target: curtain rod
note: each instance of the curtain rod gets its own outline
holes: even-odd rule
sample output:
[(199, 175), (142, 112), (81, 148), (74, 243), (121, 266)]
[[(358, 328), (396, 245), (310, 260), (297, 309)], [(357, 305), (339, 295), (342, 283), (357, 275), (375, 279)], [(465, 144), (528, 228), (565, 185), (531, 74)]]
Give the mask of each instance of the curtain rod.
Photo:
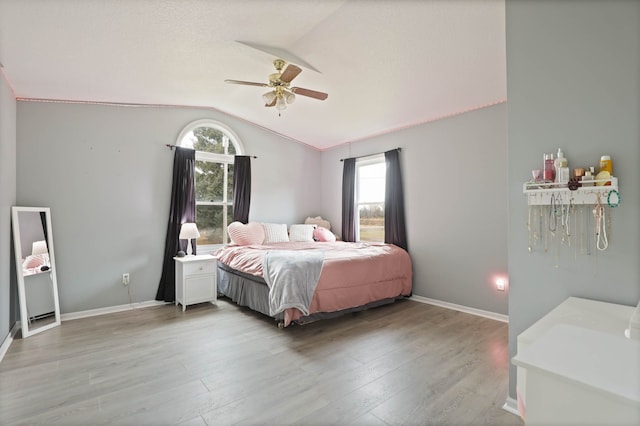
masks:
[[(173, 150), (174, 147), (179, 147), (178, 145), (166, 144), (164, 145), (169, 148), (171, 150)], [(255, 156), (251, 156), (249, 157), (257, 159), (259, 157)], [(192, 148), (186, 148), (189, 149), (194, 149)]]
[[(173, 150), (173, 148), (178, 147), (179, 147), (178, 145), (166, 144), (164, 145), (167, 147), (171, 150)], [(194, 149), (192, 148), (186, 148), (189, 149)]]
[[(355, 157), (348, 157), (351, 158), (361, 158), (378, 155), (383, 154), (388, 151), (383, 152), (380, 152), (366, 155)], [(397, 148), (394, 149), (401, 152), (401, 148), (399, 147)], [(343, 158), (339, 161), (342, 162), (346, 159), (349, 159), (347, 158)], [(387, 150), (390, 151), (394, 150), (393, 149), (391, 150)]]

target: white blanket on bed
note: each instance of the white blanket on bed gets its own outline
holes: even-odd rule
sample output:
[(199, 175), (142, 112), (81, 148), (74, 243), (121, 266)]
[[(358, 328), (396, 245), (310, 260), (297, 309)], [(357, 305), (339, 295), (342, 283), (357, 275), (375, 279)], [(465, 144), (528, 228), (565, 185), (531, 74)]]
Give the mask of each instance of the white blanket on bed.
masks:
[(278, 251), (268, 251), (264, 257), (263, 266), (264, 279), (270, 289), (269, 294), (269, 303), (270, 315), (275, 315), (289, 308), (296, 308), (301, 311), (303, 315), (309, 315), (309, 308), (322, 268), (324, 256), (323, 252), (307, 251)]

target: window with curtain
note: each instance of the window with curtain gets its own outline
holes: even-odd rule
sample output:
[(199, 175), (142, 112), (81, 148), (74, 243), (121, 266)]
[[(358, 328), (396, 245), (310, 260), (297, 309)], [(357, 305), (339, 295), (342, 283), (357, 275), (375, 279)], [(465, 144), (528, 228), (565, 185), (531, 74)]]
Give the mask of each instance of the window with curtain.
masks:
[(177, 145), (195, 149), (195, 170), (196, 224), (200, 233), (197, 243), (199, 249), (206, 249), (210, 246), (228, 243), (227, 225), (233, 221), (233, 178), (234, 156), (243, 154), (243, 148), (237, 136), (227, 127), (221, 123), (211, 120), (199, 120), (186, 126), (179, 136)]
[(385, 242), (384, 222), (385, 214), (385, 189), (386, 167), (384, 155), (375, 155), (377, 156), (361, 158), (356, 161), (356, 186), (355, 190), (356, 202), (356, 241)]

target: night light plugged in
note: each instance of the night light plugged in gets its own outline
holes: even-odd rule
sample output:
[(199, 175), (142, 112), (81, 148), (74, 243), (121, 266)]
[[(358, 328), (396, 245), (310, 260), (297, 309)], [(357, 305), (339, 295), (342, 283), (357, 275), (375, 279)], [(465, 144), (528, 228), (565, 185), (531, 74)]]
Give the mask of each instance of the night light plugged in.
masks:
[(506, 283), (506, 279), (502, 278), (497, 278), (495, 283), (496, 285), (496, 289), (499, 291), (505, 291)]

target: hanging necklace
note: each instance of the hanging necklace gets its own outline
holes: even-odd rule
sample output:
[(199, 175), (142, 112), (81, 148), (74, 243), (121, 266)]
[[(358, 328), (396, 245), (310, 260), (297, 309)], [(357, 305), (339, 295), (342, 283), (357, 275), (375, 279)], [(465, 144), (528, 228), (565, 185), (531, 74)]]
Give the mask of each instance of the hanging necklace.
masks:
[(596, 239), (596, 248), (601, 251), (607, 250), (608, 246), (608, 241), (606, 231), (606, 217), (604, 207), (601, 202), (601, 198), (600, 193), (596, 193), (597, 199), (596, 206), (593, 211), (595, 219)]
[(532, 253), (532, 220), (531, 222), (532, 216), (532, 207), (529, 203), (528, 210), (528, 219), (527, 223), (528, 235), (528, 251)]
[(552, 194), (550, 199), (549, 218), (548, 228), (552, 233), (556, 231), (557, 227), (557, 208), (555, 194)]
[(566, 208), (565, 208), (563, 203), (562, 206), (563, 207), (561, 221), (563, 229), (563, 242), (565, 239), (565, 235), (568, 246), (570, 246), (570, 239), (571, 235), (570, 230), (570, 213), (573, 207), (573, 198), (571, 198)]

